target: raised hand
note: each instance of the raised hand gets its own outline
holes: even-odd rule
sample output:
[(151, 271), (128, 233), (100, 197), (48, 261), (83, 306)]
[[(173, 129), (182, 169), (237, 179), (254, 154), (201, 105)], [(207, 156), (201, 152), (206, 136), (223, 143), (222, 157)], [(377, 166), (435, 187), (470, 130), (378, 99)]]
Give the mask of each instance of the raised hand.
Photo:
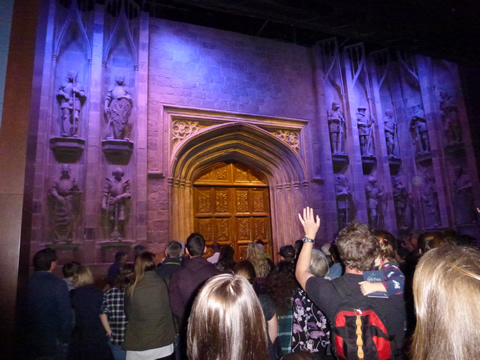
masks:
[(306, 238), (315, 239), (316, 234), (320, 226), (320, 219), (318, 215), (314, 216), (313, 209), (313, 208), (308, 207), (303, 209), (303, 217), (299, 212), (299, 219), (304, 229)]

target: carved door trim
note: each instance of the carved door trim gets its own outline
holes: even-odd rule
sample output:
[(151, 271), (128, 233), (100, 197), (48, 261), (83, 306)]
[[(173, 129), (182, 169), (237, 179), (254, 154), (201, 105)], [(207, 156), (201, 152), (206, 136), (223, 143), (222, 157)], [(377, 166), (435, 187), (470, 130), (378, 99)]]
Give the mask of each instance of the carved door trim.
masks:
[(265, 243), (265, 251), (271, 252), (271, 231), (269, 193), (268, 184), (263, 175), (245, 165), (236, 163), (218, 163), (203, 171), (198, 175), (193, 187), (194, 227), (195, 231), (200, 233), (204, 236), (209, 247), (216, 241), (223, 245), (231, 245), (235, 250), (236, 261), (246, 257), (246, 248), (251, 241), (262, 239)]

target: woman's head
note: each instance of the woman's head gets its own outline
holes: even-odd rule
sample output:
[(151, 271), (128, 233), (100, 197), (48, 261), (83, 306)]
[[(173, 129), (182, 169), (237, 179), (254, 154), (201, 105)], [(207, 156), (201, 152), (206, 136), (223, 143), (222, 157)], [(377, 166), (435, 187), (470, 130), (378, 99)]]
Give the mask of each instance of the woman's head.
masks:
[(259, 360), (268, 358), (268, 349), (266, 325), (260, 304), (251, 284), (243, 276), (223, 274), (211, 278), (200, 291), (194, 303), (189, 320), (187, 341), (188, 347), (188, 357), (192, 360), (241, 360), (246, 359)]
[(115, 279), (114, 282), (114, 287), (120, 289), (118, 290), (124, 291), (127, 287), (129, 285), (133, 283), (135, 278), (134, 268), (134, 264), (125, 264), (120, 267), (119, 273)]
[(450, 243), (450, 242), (443, 233), (439, 232), (425, 232), (420, 234), (418, 238), (418, 249), (421, 254), (425, 254), (428, 251)]
[(417, 320), (412, 349), (414, 360), (446, 359), (446, 353), (449, 359), (480, 359), (480, 354), (478, 326), (480, 322), (480, 302), (476, 300), (480, 297), (480, 251), (469, 247), (446, 245), (427, 252), (421, 259), (415, 271), (413, 287)]
[(145, 251), (138, 256), (135, 261), (134, 271), (135, 273), (135, 282), (130, 287), (128, 291), (132, 295), (136, 285), (142, 281), (146, 272), (150, 271), (154, 271), (156, 268), (155, 254), (148, 251)]
[(94, 283), (93, 275), (88, 267), (81, 265), (80, 265), (76, 271), (73, 277), (72, 281), (75, 287), (79, 287), (92, 284)]
[(263, 253), (260, 252), (257, 244), (253, 242), (247, 245), (247, 255), (246, 259), (251, 262), (255, 269), (257, 277), (261, 277), (261, 278), (265, 277), (269, 274), (270, 270), (270, 266)]

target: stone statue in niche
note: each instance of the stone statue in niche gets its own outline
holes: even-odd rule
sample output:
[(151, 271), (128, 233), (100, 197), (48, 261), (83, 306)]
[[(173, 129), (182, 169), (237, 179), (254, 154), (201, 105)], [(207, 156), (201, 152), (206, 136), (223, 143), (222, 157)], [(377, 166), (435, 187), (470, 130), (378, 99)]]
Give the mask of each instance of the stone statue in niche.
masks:
[(387, 151), (389, 157), (395, 157), (395, 147), (397, 139), (397, 122), (393, 116), (393, 112), (390, 108), (385, 111), (385, 115), (383, 119), (384, 123), (384, 128)]
[(458, 112), (457, 103), (456, 99), (448, 94), (445, 90), (440, 90), (440, 106), (442, 122), (443, 122), (444, 132), (448, 145), (458, 143), (462, 141), (462, 135)]
[(463, 224), (471, 224), (475, 222), (476, 218), (473, 194), (472, 185), (471, 180), (469, 175), (465, 173), (462, 166), (457, 166), (455, 169), (455, 176), (453, 184), (455, 211), (455, 215), (456, 223), (460, 225)]
[(118, 75), (115, 80), (115, 86), (111, 89), (108, 92), (105, 99), (104, 110), (104, 115), (108, 122), (106, 139), (128, 140), (125, 135), (125, 132), (133, 105), (132, 97), (129, 89), (125, 83), (125, 77), (122, 75)]
[(402, 180), (396, 179), (393, 189), (393, 194), (397, 225), (400, 230), (407, 230), (412, 228), (413, 224), (413, 210), (410, 204), (410, 195), (407, 189), (403, 184)]
[(124, 231), (126, 216), (125, 217), (126, 207), (126, 203), (131, 197), (129, 180), (123, 180), (124, 172), (119, 166), (112, 171), (113, 178), (106, 178), (105, 186), (103, 190), (102, 205), (102, 209), (107, 212), (111, 231), (111, 240), (122, 240), (122, 235)]
[(72, 233), (75, 226), (75, 221), (79, 212), (81, 193), (75, 178), (72, 178), (70, 174), (71, 170), (69, 165), (65, 164), (61, 166), (61, 174), (58, 180), (54, 182), (48, 192), (49, 197), (53, 200), (53, 225), (55, 241), (61, 241), (72, 242)]
[(354, 217), (354, 210), (353, 197), (349, 187), (347, 183), (347, 178), (342, 174), (336, 175), (335, 187), (337, 207), (337, 213), (338, 219), (339, 229), (341, 229), (350, 223)]
[(430, 152), (430, 147), (427, 126), (423, 109), (422, 109), (421, 105), (416, 105), (414, 108), (414, 114), (410, 122), (410, 127), (416, 148), (417, 154), (422, 154)]
[(427, 174), (424, 179), (425, 179), (423, 188), (422, 199), (425, 207), (426, 213), (426, 226), (431, 227), (438, 227), (440, 224), (439, 212), (438, 197), (436, 188), (435, 179), (432, 175)]
[(331, 147), (332, 154), (344, 154), (343, 148), (345, 127), (345, 120), (342, 111), (340, 110), (340, 106), (338, 102), (332, 102), (332, 107), (327, 113), (329, 128)]
[(373, 228), (378, 228), (379, 224), (379, 218), (381, 215), (380, 213), (382, 209), (382, 205), (383, 191), (381, 191), (377, 185), (377, 179), (373, 176), (368, 176), (368, 183), (365, 187), (366, 199), (367, 201), (369, 226)]
[(361, 153), (362, 156), (372, 156), (373, 138), (373, 123), (374, 123), (372, 119), (366, 115), (366, 106), (359, 106), (356, 115), (359, 137)]
[(78, 131), (81, 109), (86, 100), (86, 96), (81, 84), (77, 80), (78, 73), (74, 71), (69, 71), (67, 77), (67, 81), (62, 84), (57, 94), (57, 99), (60, 105), (62, 114), (61, 119), (61, 137), (74, 137), (78, 136)]

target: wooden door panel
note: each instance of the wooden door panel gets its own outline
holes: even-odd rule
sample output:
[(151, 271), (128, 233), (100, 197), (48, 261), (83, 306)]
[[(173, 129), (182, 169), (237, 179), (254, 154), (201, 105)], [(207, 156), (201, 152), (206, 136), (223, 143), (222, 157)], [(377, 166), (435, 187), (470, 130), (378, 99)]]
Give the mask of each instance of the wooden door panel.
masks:
[[(238, 164), (216, 164), (200, 174), (194, 182), (193, 197), (194, 197), (193, 206), (195, 231), (200, 233), (204, 236), (209, 247), (216, 241), (223, 245), (230, 244), (235, 250), (235, 260), (246, 258), (246, 249), (249, 243), (261, 238), (265, 243), (265, 251), (269, 252), (271, 248), (270, 239), (270, 211), (268, 185), (263, 175), (246, 166)], [(211, 254), (211, 248), (207, 251)]]

